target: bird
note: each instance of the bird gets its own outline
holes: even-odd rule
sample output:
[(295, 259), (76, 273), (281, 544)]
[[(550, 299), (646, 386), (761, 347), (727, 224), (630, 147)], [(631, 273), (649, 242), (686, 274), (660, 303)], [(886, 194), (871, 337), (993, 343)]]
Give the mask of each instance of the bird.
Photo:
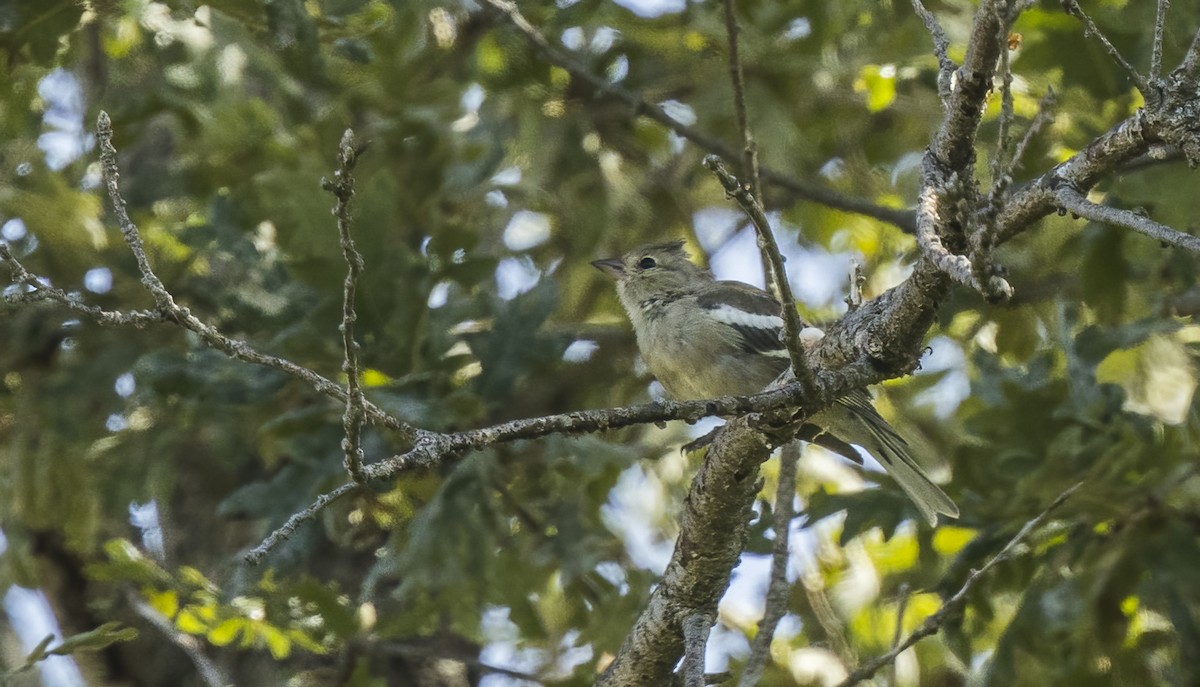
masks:
[[(615, 281), (618, 298), (633, 327), (642, 359), (668, 396), (676, 400), (702, 400), (728, 395), (750, 395), (761, 391), (789, 367), (791, 359), (782, 338), (783, 324), (781, 304), (767, 291), (739, 281), (719, 280), (689, 259), (683, 240), (639, 247), (618, 257), (596, 260), (590, 263)], [(859, 445), (873, 455), (900, 486), (929, 525), (936, 526), (939, 514), (958, 518), (959, 510), (947, 494), (930, 480), (913, 456), (910, 446), (876, 410), (866, 389), (858, 389), (836, 400), (831, 406), (810, 416), (797, 435), (860, 464), (863, 460), (851, 444)]]

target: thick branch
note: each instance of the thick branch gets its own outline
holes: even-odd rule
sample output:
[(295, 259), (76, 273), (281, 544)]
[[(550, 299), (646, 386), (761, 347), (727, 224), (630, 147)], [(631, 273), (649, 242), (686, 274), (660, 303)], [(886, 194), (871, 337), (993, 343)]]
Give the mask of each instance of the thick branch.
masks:
[(614, 660), (596, 682), (599, 687), (634, 687), (666, 684), (683, 650), (683, 623), (695, 613), (715, 616), (718, 602), (728, 585), (730, 574), (745, 545), (752, 503), (757, 490), (759, 465), (770, 455), (775, 443), (755, 429), (756, 417), (734, 420), (727, 429), (719, 433), (692, 482), (681, 519), (680, 533), (670, 562), (663, 576)]
[(1154, 221), (1136, 212), (1109, 207), (1088, 201), (1083, 195), (1067, 187), (1063, 187), (1056, 193), (1056, 198), (1061, 207), (1075, 215), (1092, 221), (1131, 229), (1167, 244), (1186, 249), (1195, 253), (1200, 253), (1200, 237), (1185, 233)]
[(887, 653), (873, 660), (852, 672), (838, 687), (850, 687), (870, 678), (883, 667), (892, 663), (898, 655), (926, 637), (937, 633), (948, 618), (960, 611), (969, 593), (980, 579), (996, 565), (1011, 558), (1018, 545), (1022, 543), (1029, 534), (1038, 527), (1076, 491), (1082, 486), (1084, 482), (1079, 482), (1064, 492), (1039, 514), (1027, 522), (1009, 541), (1004, 547), (987, 561), (980, 569), (971, 571), (961, 588), (941, 605), (938, 611), (928, 617), (922, 625), (898, 643)]
[(1003, 0), (983, 0), (975, 16), (971, 37), (963, 64), (957, 71), (957, 79), (948, 104), (946, 116), (933, 140), (930, 150), (944, 168), (958, 172), (969, 171), (974, 161), (974, 145), (976, 134), (1002, 46), (997, 38), (1000, 26), (998, 4)]
[(705, 675), (704, 671), (707, 640), (711, 630), (712, 623), (708, 616), (697, 613), (687, 618), (684, 624), (685, 650), (682, 668), (684, 687), (705, 687)]
[[(1007, 44), (1003, 37), (1006, 23), (1005, 4), (1002, 0), (984, 0), (976, 13), (971, 38), (963, 65), (957, 72), (957, 82), (947, 105), (947, 113), (924, 158), (921, 189), (918, 201), (916, 234), (925, 257), (954, 280), (976, 289), (993, 301), (1004, 300), (1012, 296), (1012, 289), (991, 265), (989, 252), (982, 249), (990, 234), (978, 237), (970, 258), (954, 253), (945, 242), (961, 251), (966, 245), (969, 214), (979, 195), (974, 185), (974, 142), (998, 61)], [(985, 227), (995, 218), (985, 212)], [(1007, 128), (1002, 120), (1001, 136), (1006, 138)]]

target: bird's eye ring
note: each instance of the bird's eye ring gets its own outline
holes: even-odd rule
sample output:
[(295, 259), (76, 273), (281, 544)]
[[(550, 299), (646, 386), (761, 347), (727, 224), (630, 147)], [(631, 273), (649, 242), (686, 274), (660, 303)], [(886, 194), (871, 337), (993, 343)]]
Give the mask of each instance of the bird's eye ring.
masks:
[(648, 256), (643, 258), (639, 261), (638, 266), (639, 268), (644, 270), (653, 268), (657, 266), (657, 264), (654, 258)]

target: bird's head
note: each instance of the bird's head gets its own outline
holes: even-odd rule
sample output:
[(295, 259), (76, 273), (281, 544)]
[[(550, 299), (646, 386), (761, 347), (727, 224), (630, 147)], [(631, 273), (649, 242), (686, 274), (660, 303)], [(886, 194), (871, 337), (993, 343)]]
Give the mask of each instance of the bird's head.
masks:
[(683, 247), (683, 240), (667, 243), (639, 247), (619, 257), (592, 261), (593, 265), (614, 279), (623, 302), (640, 303), (656, 295), (690, 290), (710, 279), (708, 272), (690, 261)]

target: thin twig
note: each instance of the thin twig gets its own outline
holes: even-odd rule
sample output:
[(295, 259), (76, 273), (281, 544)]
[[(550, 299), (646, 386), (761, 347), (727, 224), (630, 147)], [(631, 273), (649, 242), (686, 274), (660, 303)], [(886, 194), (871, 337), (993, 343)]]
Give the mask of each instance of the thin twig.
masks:
[[(198, 319), (188, 309), (178, 305), (151, 268), (138, 228), (130, 218), (119, 188), (119, 171), (112, 139), (113, 132), (109, 115), (102, 111), (98, 117), (97, 136), (100, 144), (102, 176), (123, 236), (136, 259), (143, 284), (152, 295), (162, 318), (197, 334), (207, 345), (224, 353), (229, 357), (279, 370), (312, 386), (317, 392), (345, 402), (349, 396), (346, 388), (306, 368), (281, 358), (260, 353), (244, 341), (233, 339), (222, 334), (214, 327)], [(428, 433), (404, 422), (368, 402), (363, 405), (367, 416), (372, 421), (397, 431), (410, 440), (418, 439)]]
[(1064, 10), (1069, 14), (1079, 19), (1084, 25), (1086, 35), (1094, 36), (1103, 46), (1117, 64), (1124, 69), (1137, 88), (1147, 100), (1156, 97), (1156, 92), (1152, 90), (1145, 77), (1138, 72), (1120, 53), (1099, 28), (1089, 15), (1084, 12), (1076, 0), (1061, 0)]
[(210, 687), (224, 687), (233, 683), (204, 652), (205, 644), (195, 637), (179, 631), (170, 620), (135, 593), (129, 591), (126, 596), (133, 611), (166, 637), (173, 644), (182, 650), (192, 662), (200, 678)]
[(948, 103), (951, 90), (952, 77), (957, 65), (948, 56), (949, 42), (945, 31), (933, 14), (922, 4), (921, 0), (911, 0), (915, 12), (922, 21), (931, 35), (934, 46), (934, 52), (939, 64), (937, 79), (938, 92), (944, 106)]
[(846, 635), (844, 624), (838, 616), (829, 599), (823, 577), (817, 563), (813, 562), (804, 574), (802, 582), (807, 602), (831, 649), (846, 666), (857, 662), (857, 657)]
[(354, 179), (352, 174), (360, 151), (355, 147), (353, 132), (348, 128), (344, 133), (339, 146), (339, 166), (333, 180), (322, 178), (322, 187), (333, 194), (337, 200), (333, 213), (336, 218), (340, 244), (347, 269), (343, 290), (343, 316), (340, 328), (343, 341), (344, 357), (343, 370), (347, 376), (347, 396), (343, 419), (344, 437), (342, 443), (345, 467), (355, 482), (362, 484), (365, 480), (362, 470), (363, 452), (361, 441), (365, 400), (361, 386), (358, 353), (359, 347), (354, 334), (354, 324), (357, 318), (355, 307), (355, 294), (357, 282), (364, 268), (363, 260), (350, 233), (351, 222), (349, 205), (354, 195)]
[(855, 310), (863, 305), (864, 299), (862, 287), (865, 282), (865, 277), (862, 273), (861, 267), (856, 259), (851, 259), (850, 264), (848, 293), (845, 299), (849, 312)]
[[(1010, 27), (1003, 5), (996, 5), (995, 10), (998, 14), (998, 33), (996, 40), (1000, 43), (999, 62), (998, 69), (1001, 76), (1001, 109), (998, 121), (998, 132), (996, 152), (991, 161), (993, 185), (1004, 184), (1002, 170), (1006, 168), (1010, 144), (1010, 131), (1014, 116), (1014, 106), (1012, 90), (1013, 77), (1010, 62), (1007, 37)], [(993, 198), (1001, 195), (993, 193)]]
[(705, 687), (705, 675), (704, 671), (707, 640), (711, 629), (712, 623), (704, 614), (697, 613), (688, 617), (683, 623), (684, 641), (684, 654), (682, 668), (684, 679), (684, 687)]
[(788, 575), (790, 526), (795, 513), (796, 478), (797, 462), (800, 456), (799, 443), (793, 442), (784, 446), (780, 451), (778, 483), (776, 490), (772, 532), (774, 536), (770, 579), (766, 595), (764, 614), (758, 625), (758, 629), (751, 646), (751, 650), (737, 687), (754, 687), (759, 681), (770, 657), (770, 649), (778, 623), (786, 612), (789, 593)]
[(327, 493), (319, 495), (314, 502), (304, 509), (295, 513), (280, 527), (274, 531), (257, 546), (244, 556), (244, 560), (253, 565), (259, 564), (271, 550), (292, 536), (297, 528), (305, 522), (314, 518), (327, 506), (344, 496), (362, 487), (354, 481), (342, 485)]
[(19, 291), (4, 295), (5, 301), (16, 304), (44, 300), (50, 300), (58, 303), (77, 313), (87, 316), (102, 326), (132, 326), (140, 329), (147, 325), (166, 321), (165, 317), (157, 311), (133, 311), (129, 312), (109, 311), (83, 303), (78, 297), (52, 286), (27, 270), (23, 264), (14, 256), (6, 243), (0, 241), (0, 263), (7, 264), (12, 272), (12, 283), (26, 288), (24, 292)]
[(1200, 71), (1200, 29), (1198, 29), (1182, 61), (1174, 72), (1189, 79), (1194, 79)]
[(1170, 5), (1170, 0), (1158, 0), (1154, 30), (1149, 81), (1154, 84), (1161, 78), (1165, 17)]
[(1061, 207), (1075, 215), (1092, 221), (1127, 228), (1151, 237), (1168, 244), (1200, 254), (1200, 237), (1185, 233), (1154, 221), (1136, 212), (1108, 207), (1088, 201), (1082, 194), (1065, 185), (1056, 192), (1056, 199)]
[[(1006, 168), (1002, 173), (1001, 178), (1005, 180), (1005, 185), (1010, 184), (1012, 180), (1012, 176), (1020, 166), (1024, 156), (1032, 140), (1042, 128), (1053, 119), (1053, 112), (1056, 102), (1056, 95), (1052, 88), (1048, 88), (1045, 94), (1040, 101), (1038, 111), (1021, 140), (1015, 148)], [(1006, 189), (1000, 189), (1002, 193)]]
[[(662, 107), (649, 103), (637, 95), (590, 72), (548, 39), (521, 14), (516, 3), (505, 0), (482, 0), (488, 5), (498, 11), (551, 63), (563, 69), (599, 92), (621, 101), (631, 109), (633, 115), (645, 116), (661, 124), (702, 149), (731, 160), (741, 157), (732, 147), (717, 139), (671, 117)], [(896, 226), (910, 233), (914, 229), (913, 217), (910, 211), (886, 207), (841, 194), (824, 187), (797, 179), (787, 174), (761, 166), (760, 173), (762, 179), (787, 190), (799, 198), (840, 210), (864, 215)]]
[[(865, 386), (879, 380), (878, 366), (871, 360), (865, 357), (830, 374), (841, 379), (818, 389), (820, 393), (812, 394), (797, 382), (749, 396), (730, 396), (698, 401), (662, 401), (634, 406), (575, 412), (515, 420), (494, 426), (450, 434), (424, 433), (408, 452), (363, 466), (366, 480), (385, 480), (410, 469), (430, 467), (449, 457), (486, 446), (535, 438), (557, 433), (572, 434), (601, 431), (634, 425), (679, 420), (692, 423), (706, 417), (732, 417), (765, 412), (804, 403), (816, 408), (848, 389)], [(320, 496), (303, 511), (294, 515), (246, 556), (246, 561), (256, 564), (276, 546), (289, 537), (299, 524), (312, 518), (330, 503), (352, 489), (357, 483), (350, 482)]]
[(749, 126), (744, 87), (744, 73), (739, 51), (738, 36), (740, 29), (734, 11), (733, 0), (724, 0), (724, 13), (729, 49), (729, 69), (734, 95), (735, 112), (742, 140), (743, 150), (742, 177), (747, 179), (751, 193), (757, 199), (762, 199), (757, 158), (757, 148)]
[(875, 675), (881, 668), (892, 663), (898, 655), (926, 637), (936, 634), (951, 615), (958, 613), (966, 598), (977, 582), (981, 578), (996, 565), (1009, 559), (1017, 547), (1034, 530), (1038, 527), (1074, 493), (1083, 486), (1084, 482), (1079, 482), (1065, 491), (1040, 513), (1026, 523), (1008, 542), (1001, 550), (994, 555), (978, 570), (972, 570), (964, 583), (957, 592), (943, 603), (939, 610), (928, 617), (921, 626), (912, 632), (885, 654), (876, 658), (852, 672), (838, 687), (851, 687)]
[[(909, 588), (907, 584), (901, 584), (898, 592), (899, 598), (896, 621), (893, 637), (892, 646), (894, 648), (899, 645), (902, 636), (903, 628), (903, 622), (909, 599)], [(897, 676), (894, 662), (888, 676), (888, 687), (895, 687)]]
[(812, 386), (813, 373), (807, 361), (799, 335), (805, 325), (800, 319), (784, 266), (783, 259), (762, 206), (742, 182), (728, 172), (718, 157), (711, 155), (704, 158), (703, 165), (718, 177), (728, 196), (734, 199), (750, 218), (756, 230), (760, 250), (771, 267), (768, 279), (781, 306), (784, 329), (784, 339), (796, 378), (802, 385)]

